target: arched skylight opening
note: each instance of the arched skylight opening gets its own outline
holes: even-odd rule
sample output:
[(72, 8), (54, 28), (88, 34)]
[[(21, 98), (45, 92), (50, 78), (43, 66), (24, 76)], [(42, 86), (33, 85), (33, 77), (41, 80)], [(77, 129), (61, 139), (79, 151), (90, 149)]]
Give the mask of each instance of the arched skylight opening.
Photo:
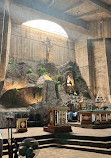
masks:
[(66, 32), (61, 26), (56, 23), (46, 20), (33, 20), (29, 21), (22, 24), (36, 29), (37, 29), (51, 33), (52, 33), (63, 36), (68, 38), (68, 36)]

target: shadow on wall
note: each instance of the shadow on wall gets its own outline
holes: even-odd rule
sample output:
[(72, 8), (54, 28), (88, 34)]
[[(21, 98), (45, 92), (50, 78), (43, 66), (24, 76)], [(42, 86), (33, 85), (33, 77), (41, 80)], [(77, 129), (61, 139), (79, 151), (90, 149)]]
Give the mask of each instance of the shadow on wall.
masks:
[(0, 81), (0, 95), (2, 90), (3, 89), (4, 81)]
[(15, 126), (16, 124), (16, 119), (19, 118), (29, 118), (27, 122), (28, 126), (29, 127), (33, 127), (47, 125), (48, 123), (48, 119), (49, 121), (48, 116), (48, 110), (43, 107), (41, 112), (39, 109), (34, 113), (30, 112), (30, 113), (21, 114), (23, 113), (19, 114), (21, 113), (15, 115)]

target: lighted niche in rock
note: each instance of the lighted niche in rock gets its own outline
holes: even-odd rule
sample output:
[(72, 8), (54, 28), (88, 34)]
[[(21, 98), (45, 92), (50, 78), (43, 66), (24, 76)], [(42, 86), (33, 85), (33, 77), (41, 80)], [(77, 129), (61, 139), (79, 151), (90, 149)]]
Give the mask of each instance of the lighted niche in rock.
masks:
[(75, 87), (73, 75), (72, 73), (69, 73), (66, 80), (66, 92), (70, 94), (70, 93), (74, 93), (74, 85)]
[(3, 94), (1, 98), (2, 104), (7, 106), (8, 107), (19, 107), (31, 105), (38, 102), (42, 101), (46, 101), (47, 104), (52, 105), (52, 104), (56, 105), (57, 103), (57, 97), (56, 93), (55, 82), (47, 75), (42, 75), (44, 76), (40, 76), (39, 79), (38, 79), (36, 84), (28, 84), (27, 87), (18, 89), (17, 88), (11, 89), (7, 91)]
[(8, 79), (5, 79), (4, 84), (4, 91), (7, 91), (11, 89), (20, 89), (26, 87), (27, 83), (27, 79), (26, 78), (20, 79), (22, 78), (18, 79), (14, 79), (16, 80), (10, 78), (6, 78)]
[(38, 102), (38, 101), (42, 101), (42, 88), (40, 87), (41, 88), (34, 86), (36, 87), (29, 87), (18, 89), (12, 89), (7, 91), (2, 95), (1, 100), (4, 106), (5, 105), (11, 107), (27, 106)]

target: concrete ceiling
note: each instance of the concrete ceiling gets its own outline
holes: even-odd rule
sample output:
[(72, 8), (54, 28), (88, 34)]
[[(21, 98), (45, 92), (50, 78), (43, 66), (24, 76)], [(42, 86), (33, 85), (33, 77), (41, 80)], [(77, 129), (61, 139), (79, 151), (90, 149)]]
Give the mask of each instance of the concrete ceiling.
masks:
[(49, 6), (54, 8), (57, 9), (62, 10), (63, 12), (73, 16), (77, 19), (85, 20), (88, 21), (97, 20), (103, 18), (107, 18), (111, 17), (111, 0), (39, 0)]
[(67, 22), (83, 28), (86, 29), (88, 28), (88, 23), (91, 21), (98, 20), (102, 20), (111, 17), (111, 0), (11, 0), (14, 2), (36, 10), (43, 13), (47, 15), (49, 15), (58, 19), (63, 20)]

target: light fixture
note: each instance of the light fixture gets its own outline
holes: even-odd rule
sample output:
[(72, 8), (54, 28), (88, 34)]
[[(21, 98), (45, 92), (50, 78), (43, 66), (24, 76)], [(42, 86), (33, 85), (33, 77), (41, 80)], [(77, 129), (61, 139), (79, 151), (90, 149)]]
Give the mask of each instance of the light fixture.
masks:
[(77, 10), (77, 14), (80, 14), (82, 12), (78, 11)]

